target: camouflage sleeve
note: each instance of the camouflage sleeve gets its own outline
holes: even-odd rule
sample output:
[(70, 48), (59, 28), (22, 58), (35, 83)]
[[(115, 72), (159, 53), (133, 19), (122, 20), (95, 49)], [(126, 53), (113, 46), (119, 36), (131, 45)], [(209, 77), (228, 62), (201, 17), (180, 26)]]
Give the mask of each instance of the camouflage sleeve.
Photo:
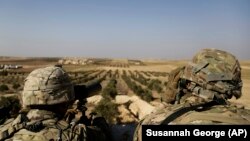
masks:
[(162, 99), (164, 102), (171, 103), (175, 101), (176, 100), (176, 96), (178, 92), (178, 83), (180, 79), (181, 74), (184, 69), (184, 67), (179, 67), (170, 72), (168, 80), (166, 87), (166, 91), (163, 95), (162, 93)]
[(75, 133), (70, 135), (70, 139), (73, 141), (73, 140), (80, 141), (110, 141), (107, 137), (106, 135), (99, 127), (95, 126), (87, 126), (83, 124), (76, 124), (78, 125), (74, 126), (73, 131), (70, 132)]

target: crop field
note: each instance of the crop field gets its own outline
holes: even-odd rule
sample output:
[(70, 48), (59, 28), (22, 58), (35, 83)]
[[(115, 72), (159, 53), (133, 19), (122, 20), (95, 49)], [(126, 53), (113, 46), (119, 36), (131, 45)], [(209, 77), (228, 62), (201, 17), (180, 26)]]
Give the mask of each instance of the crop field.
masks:
[[(109, 123), (129, 123), (136, 122), (153, 109), (162, 105), (160, 98), (165, 92), (169, 74), (172, 70), (187, 63), (187, 60), (179, 61), (160, 61), (154, 60), (148, 61), (141, 61), (139, 65), (137, 61), (114, 60), (109, 64), (107, 61), (84, 65), (78, 65), (68, 64), (62, 65), (63, 69), (68, 73), (74, 85), (90, 85), (98, 81), (101, 85), (101, 90), (94, 93), (83, 93), (87, 99), (86, 107), (87, 107), (86, 116), (93, 112), (99, 113), (107, 119)], [(58, 59), (27, 59), (25, 58), (20, 60), (14, 59), (4, 59), (0, 60), (0, 64), (19, 64), (23, 66), (23, 68), (10, 70), (1, 70), (0, 75), (0, 95), (8, 96), (9, 95), (19, 95), (22, 91), (25, 79), (31, 71), (37, 68), (58, 64)], [(238, 99), (231, 99), (232, 102), (244, 105), (246, 108), (250, 108), (250, 61), (241, 61), (242, 70), (243, 90), (242, 98)]]

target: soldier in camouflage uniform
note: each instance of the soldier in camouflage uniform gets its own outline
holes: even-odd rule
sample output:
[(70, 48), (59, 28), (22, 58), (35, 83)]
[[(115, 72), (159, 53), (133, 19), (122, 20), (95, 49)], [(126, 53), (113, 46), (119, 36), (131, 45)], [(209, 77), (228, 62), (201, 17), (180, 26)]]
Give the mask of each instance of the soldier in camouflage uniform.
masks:
[(102, 130), (96, 126), (86, 126), (82, 124), (75, 122), (66, 122), (63, 118), (66, 112), (69, 105), (74, 101), (75, 97), (73, 85), (70, 81), (69, 77), (61, 67), (57, 67), (53, 66), (34, 70), (28, 76), (25, 81), (24, 89), (21, 95), (23, 109), (30, 109), (28, 110), (22, 110), (28, 112), (21, 112), (15, 120), (9, 121), (0, 127), (0, 141), (5, 140), (32, 141), (54, 141), (58, 140), (77, 141), (86, 141), (90, 140), (93, 141), (97, 140), (99, 141), (106, 140), (106, 137)]
[(0, 113), (1, 111), (0, 118), (0, 124), (2, 124), (9, 116), (9, 112), (10, 108), (9, 108), (11, 105), (10, 101), (6, 98), (2, 96), (0, 98)]
[(14, 96), (10, 96), (4, 97), (6, 96), (0, 96), (0, 114), (1, 112), (0, 117), (0, 125), (4, 123), (4, 122), (10, 118), (17, 117), (18, 113), (18, 111), (19, 111), (21, 107), (18, 96), (16, 95), (12, 95)]
[(241, 76), (241, 68), (237, 59), (231, 54), (222, 50), (212, 49), (203, 49), (195, 55), (190, 63), (183, 67), (178, 68), (172, 71), (170, 75), (166, 93), (162, 97), (162, 101), (174, 104), (170, 106), (160, 109), (145, 117), (139, 124), (134, 135), (134, 141), (141, 141), (141, 125), (156, 125), (179, 124), (250, 124), (250, 110), (246, 109), (242, 106), (232, 104), (227, 100), (233, 97), (240, 98), (241, 96), (242, 83)]

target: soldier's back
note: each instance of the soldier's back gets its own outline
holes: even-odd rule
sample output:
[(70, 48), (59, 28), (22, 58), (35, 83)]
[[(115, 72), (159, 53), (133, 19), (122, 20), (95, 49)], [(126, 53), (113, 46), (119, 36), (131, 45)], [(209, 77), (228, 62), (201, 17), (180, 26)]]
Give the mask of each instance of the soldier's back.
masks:
[[(0, 127), (0, 141), (4, 140), (9, 141), (13, 141), (11, 140), (18, 141), (89, 141), (87, 140), (95, 141), (99, 141), (106, 140), (106, 137), (101, 129), (95, 126), (86, 126), (83, 124), (76, 124), (74, 125), (70, 124), (64, 120), (59, 120), (58, 121), (56, 117), (50, 117), (50, 115), (45, 113), (44, 111), (43, 118), (40, 120), (31, 120), (25, 121), (27, 117), (23, 115), (19, 115), (16, 119), (12, 120), (11, 120)], [(33, 117), (38, 119), (43, 115), (34, 114), (33, 113)]]
[(56, 125), (52, 125), (50, 126), (45, 128), (41, 130), (36, 132), (25, 129), (22, 129), (15, 133), (14, 134), (12, 138), (5, 140), (8, 141), (12, 141), (10, 140), (19, 141), (53, 141), (66, 140), (70, 140), (70, 135), (68, 130), (61, 130), (59, 129), (61, 128)]
[[(194, 109), (190, 108), (193, 110), (188, 110), (188, 105), (187, 107), (181, 104), (179, 105), (173, 105), (172, 107), (164, 108), (166, 109), (161, 109), (145, 118), (142, 123), (145, 124), (156, 124), (154, 125), (161, 124), (250, 124), (250, 110), (248, 109), (244, 109), (243, 107), (239, 107), (236, 105), (216, 105), (209, 107), (197, 107)], [(171, 116), (172, 118), (169, 117)]]
[(145, 117), (139, 124), (134, 135), (134, 141), (141, 141), (141, 125), (181, 125), (212, 125), (216, 124), (217, 125), (221, 124), (232, 125), (250, 125), (250, 110), (240, 106), (238, 105), (231, 104), (221, 105), (217, 105), (213, 103), (207, 103), (194, 105), (190, 106), (189, 104), (185, 103), (181, 104), (173, 105), (163, 108), (159, 109), (153, 113)]

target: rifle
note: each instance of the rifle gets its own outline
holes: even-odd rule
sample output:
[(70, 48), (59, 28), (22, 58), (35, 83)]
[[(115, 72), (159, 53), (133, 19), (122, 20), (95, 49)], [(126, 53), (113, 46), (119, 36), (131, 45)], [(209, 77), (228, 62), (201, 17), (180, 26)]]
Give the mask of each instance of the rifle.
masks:
[(82, 100), (94, 95), (101, 91), (102, 88), (100, 82), (102, 81), (100, 80), (95, 80), (88, 83), (75, 85), (74, 84), (75, 100)]
[[(72, 104), (72, 108), (67, 111), (64, 117), (66, 121), (70, 122), (69, 123), (73, 122), (72, 124), (80, 123), (89, 124), (90, 124), (88, 119), (85, 114), (85, 112), (87, 109), (85, 105), (87, 101), (85, 100), (89, 97), (97, 94), (102, 90), (101, 83), (100, 85), (101, 80), (95, 80), (88, 83), (82, 84), (74, 85), (75, 99), (76, 102), (77, 100), (76, 106), (73, 106)], [(80, 112), (80, 116), (79, 114)]]

